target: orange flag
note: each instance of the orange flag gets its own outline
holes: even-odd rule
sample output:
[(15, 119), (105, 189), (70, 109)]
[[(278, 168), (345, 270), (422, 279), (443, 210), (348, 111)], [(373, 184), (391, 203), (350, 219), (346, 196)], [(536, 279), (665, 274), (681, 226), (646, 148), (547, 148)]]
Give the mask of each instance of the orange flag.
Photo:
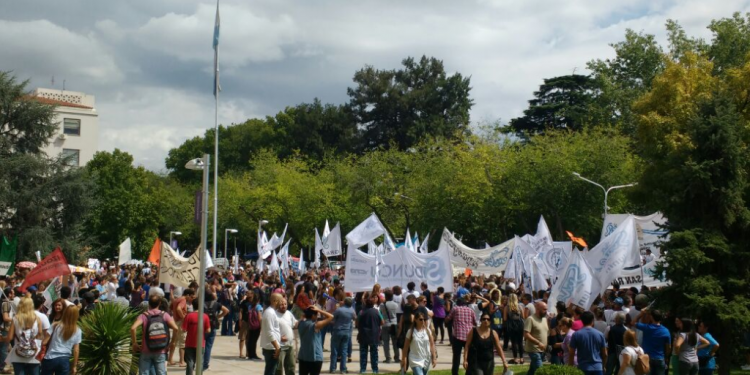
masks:
[(589, 247), (583, 238), (575, 237), (570, 231), (566, 231), (567, 235), (570, 237), (571, 241), (585, 248)]
[(151, 252), (147, 261), (158, 266), (160, 262), (161, 253), (162, 241), (157, 237), (153, 246)]

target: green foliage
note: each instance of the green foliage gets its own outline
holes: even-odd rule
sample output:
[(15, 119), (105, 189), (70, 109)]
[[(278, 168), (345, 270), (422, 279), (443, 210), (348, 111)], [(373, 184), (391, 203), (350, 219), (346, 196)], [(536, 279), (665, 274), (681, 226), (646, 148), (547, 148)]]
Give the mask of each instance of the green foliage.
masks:
[(545, 375), (583, 375), (583, 371), (574, 366), (556, 365), (544, 365), (537, 370), (534, 374)]
[(597, 81), (588, 76), (572, 74), (574, 75), (556, 77), (544, 80), (544, 84), (534, 94), (535, 99), (529, 100), (529, 108), (524, 111), (524, 116), (510, 121), (509, 126), (514, 132), (536, 134), (555, 129), (565, 129), (577, 131), (592, 123), (589, 117), (592, 112), (591, 107), (599, 90), (597, 86)]
[(101, 303), (89, 314), (81, 318), (79, 325), (82, 331), (83, 339), (79, 348), (79, 366), (78, 373), (82, 375), (97, 375), (101, 374), (126, 375), (137, 371), (137, 359), (138, 353), (131, 353), (131, 342), (130, 329), (139, 313), (117, 303)]
[(367, 66), (355, 73), (354, 80), (356, 87), (346, 90), (350, 98), (349, 106), (359, 127), (363, 128), (363, 146), (365, 150), (390, 147), (394, 145), (403, 150), (407, 149), (429, 136), (452, 138), (455, 134), (469, 134), (469, 111), (473, 103), (469, 96), (470, 89), (470, 80), (457, 73), (451, 76), (446, 74), (442, 61), (424, 56), (419, 61), (409, 58), (402, 61), (404, 70), (377, 70), (371, 66)]

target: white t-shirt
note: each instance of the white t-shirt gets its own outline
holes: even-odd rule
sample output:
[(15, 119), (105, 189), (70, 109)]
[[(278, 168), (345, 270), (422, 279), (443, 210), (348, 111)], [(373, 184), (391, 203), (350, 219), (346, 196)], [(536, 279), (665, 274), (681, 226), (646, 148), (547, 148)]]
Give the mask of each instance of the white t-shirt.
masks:
[(297, 320), (289, 310), (287, 310), (282, 314), (277, 311), (276, 314), (278, 319), (281, 336), (286, 336), (287, 340), (286, 342), (278, 342), (283, 347), (288, 347), (293, 345), (294, 339), (294, 332), (293, 328), (297, 322)]
[(261, 325), (260, 342), (259, 344), (262, 349), (271, 350), (275, 349), (272, 343), (274, 340), (281, 346), (281, 336), (279, 320), (275, 309), (269, 306), (262, 314)]
[(50, 323), (48, 317), (44, 314), (38, 311), (34, 311), (36, 316), (39, 318), (42, 324), (42, 328), (44, 331), (48, 331), (50, 327)]
[(112, 282), (110, 282), (106, 284), (106, 299), (109, 301), (113, 301), (117, 297), (116, 293), (117, 285)]
[(630, 356), (630, 362), (628, 363), (624, 373), (624, 375), (635, 375), (634, 366), (636, 362), (638, 355), (642, 355), (644, 353), (642, 348), (638, 347), (638, 348), (627, 346), (622, 351), (619, 360), (622, 367), (623, 354), (626, 354)]
[[(411, 342), (409, 348), (409, 367), (427, 367), (428, 364), (431, 364), (431, 358), (429, 331), (428, 329), (418, 330), (410, 330), (406, 333), (406, 338), (411, 338)], [(412, 337), (412, 332), (414, 332), (414, 337)]]
[(401, 295), (395, 295), (394, 293), (393, 298), (393, 300), (392, 301), (396, 303), (398, 307), (396, 312), (397, 314), (401, 314), (403, 313), (402, 304), (403, 296)]
[(142, 269), (143, 276), (144, 275), (150, 275), (151, 271), (152, 270), (148, 267), (146, 267)]
[(481, 320), (481, 316), (482, 312), (481, 309), (480, 311), (477, 304), (476, 303), (472, 303), (467, 306), (474, 312), (474, 313), (476, 317), (476, 321), (478, 325)]
[[(45, 354), (45, 359), (52, 359), (60, 357), (70, 357), (73, 351), (73, 346), (82, 342), (82, 332), (80, 328), (77, 328), (75, 333), (66, 342), (63, 338), (62, 325), (58, 325), (48, 330), (51, 336), (50, 344), (46, 356)], [(54, 328), (54, 334), (52, 333)]]

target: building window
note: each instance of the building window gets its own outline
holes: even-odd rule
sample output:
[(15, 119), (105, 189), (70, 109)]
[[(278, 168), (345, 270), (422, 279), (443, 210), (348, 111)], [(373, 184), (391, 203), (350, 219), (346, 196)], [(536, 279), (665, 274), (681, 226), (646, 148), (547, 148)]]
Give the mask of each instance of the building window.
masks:
[(69, 166), (79, 166), (80, 152), (80, 150), (74, 149), (63, 149), (61, 156), (65, 159), (65, 164)]
[(79, 136), (80, 134), (81, 120), (79, 119), (75, 119), (65, 118), (64, 121), (64, 134), (69, 135), (75, 135)]

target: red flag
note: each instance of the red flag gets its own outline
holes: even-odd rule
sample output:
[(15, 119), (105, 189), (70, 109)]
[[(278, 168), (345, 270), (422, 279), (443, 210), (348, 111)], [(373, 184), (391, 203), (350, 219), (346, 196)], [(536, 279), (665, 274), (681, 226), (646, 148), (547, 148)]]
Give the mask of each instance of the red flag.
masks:
[(68, 265), (68, 263), (61, 249), (58, 247), (41, 261), (26, 277), (20, 288), (21, 292), (25, 292), (27, 287), (42, 281), (48, 280), (58, 276), (71, 274), (71, 271)]
[(160, 263), (161, 251), (162, 243), (158, 236), (152, 248), (151, 252), (147, 261), (158, 266)]

